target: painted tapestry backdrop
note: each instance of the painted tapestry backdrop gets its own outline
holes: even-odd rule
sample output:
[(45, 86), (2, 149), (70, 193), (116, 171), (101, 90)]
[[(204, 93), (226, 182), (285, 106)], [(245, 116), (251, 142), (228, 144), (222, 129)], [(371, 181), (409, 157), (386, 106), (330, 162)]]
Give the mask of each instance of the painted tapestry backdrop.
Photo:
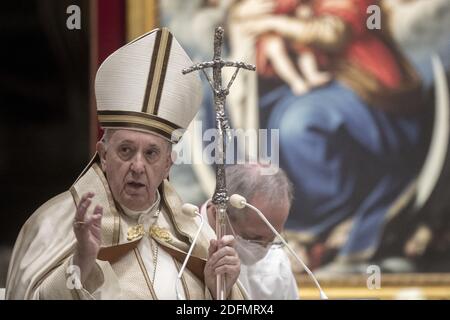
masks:
[[(276, 129), (279, 134), (275, 160), (288, 174), (295, 187), (295, 198), (287, 225), (286, 234), (291, 242), (313, 268), (324, 267), (338, 261), (348, 263), (359, 273), (359, 267), (375, 261), (387, 272), (450, 272), (450, 202), (446, 193), (450, 184), (448, 168), (449, 125), (448, 84), (450, 61), (450, 3), (446, 0), (377, 1), (373, 0), (165, 0), (159, 2), (159, 25), (169, 27), (195, 62), (208, 61), (212, 59), (214, 27), (220, 25), (225, 28), (225, 43), (223, 54), (226, 59), (256, 64), (257, 72), (240, 71), (227, 100), (227, 110), (233, 129)], [(199, 205), (212, 194), (214, 187), (214, 167), (206, 164), (202, 156), (206, 142), (203, 133), (215, 125), (212, 95), (208, 83), (204, 80), (205, 94), (202, 109), (188, 138), (192, 144), (192, 164), (177, 164), (172, 172), (173, 180), (185, 201)], [(223, 79), (230, 79), (234, 70), (225, 70)]]

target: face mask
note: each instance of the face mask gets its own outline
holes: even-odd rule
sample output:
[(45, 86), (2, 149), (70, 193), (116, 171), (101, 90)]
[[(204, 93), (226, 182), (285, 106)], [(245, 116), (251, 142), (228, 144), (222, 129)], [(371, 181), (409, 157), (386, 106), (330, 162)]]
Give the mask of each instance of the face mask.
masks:
[(236, 238), (236, 250), (243, 265), (252, 265), (265, 257), (267, 253), (270, 248), (269, 246), (265, 247), (255, 243), (251, 243), (239, 236), (235, 236)]
[(267, 253), (271, 246), (264, 247), (259, 244), (251, 242), (247, 240), (236, 234), (229, 220), (227, 215), (228, 222), (231, 230), (236, 240), (236, 250), (238, 254), (242, 264), (247, 265), (252, 265), (265, 257)]

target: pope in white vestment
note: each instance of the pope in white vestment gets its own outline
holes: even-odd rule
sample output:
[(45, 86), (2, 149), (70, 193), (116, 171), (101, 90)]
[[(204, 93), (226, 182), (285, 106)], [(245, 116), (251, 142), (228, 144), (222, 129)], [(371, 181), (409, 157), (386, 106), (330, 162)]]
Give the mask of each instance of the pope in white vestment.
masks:
[[(208, 226), (203, 227), (181, 280), (177, 283), (177, 275), (199, 226), (199, 222), (181, 212), (181, 201), (167, 179), (171, 163), (166, 165), (163, 173), (151, 162), (166, 155), (160, 146), (177, 142), (181, 137), (180, 129), (186, 129), (200, 107), (201, 87), (198, 75), (182, 75), (181, 70), (193, 63), (169, 31), (164, 28), (149, 32), (114, 52), (102, 65), (97, 74), (95, 86), (99, 121), (102, 128), (109, 131), (109, 142), (105, 140), (97, 144), (97, 154), (69, 190), (51, 199), (34, 212), (22, 228), (15, 244), (8, 272), (6, 291), (6, 299), (176, 299), (176, 286), (182, 299), (210, 299), (215, 297), (211, 284), (212, 274), (225, 266), (220, 261), (219, 249), (213, 230)], [(80, 229), (88, 228), (94, 235), (96, 225), (100, 240), (93, 267), (84, 279), (74, 259), (80, 259)], [(232, 248), (231, 261), (224, 275), (231, 278), (228, 299), (245, 299), (237, 278), (239, 271), (239, 260)], [(141, 196), (151, 194), (149, 205), (134, 208)], [(86, 202), (88, 207), (83, 215), (79, 213)], [(116, 163), (116, 171), (111, 170), (111, 163)]]

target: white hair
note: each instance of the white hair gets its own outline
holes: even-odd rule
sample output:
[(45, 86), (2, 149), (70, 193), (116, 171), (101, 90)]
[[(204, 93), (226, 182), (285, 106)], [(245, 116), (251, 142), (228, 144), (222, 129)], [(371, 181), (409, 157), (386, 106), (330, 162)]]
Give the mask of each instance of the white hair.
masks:
[[(268, 169), (256, 164), (254, 165), (248, 164), (240, 165), (238, 164), (225, 167), (225, 171), (228, 195), (231, 195), (236, 193), (243, 196), (249, 201), (254, 197), (258, 195), (272, 200), (274, 204), (282, 204), (287, 197), (289, 206), (291, 205), (293, 198), (293, 187), (286, 174), (281, 168), (274, 169), (275, 174), (269, 175), (261, 174), (263, 169)], [(231, 218), (235, 218), (239, 214), (235, 208), (230, 206), (228, 212)]]

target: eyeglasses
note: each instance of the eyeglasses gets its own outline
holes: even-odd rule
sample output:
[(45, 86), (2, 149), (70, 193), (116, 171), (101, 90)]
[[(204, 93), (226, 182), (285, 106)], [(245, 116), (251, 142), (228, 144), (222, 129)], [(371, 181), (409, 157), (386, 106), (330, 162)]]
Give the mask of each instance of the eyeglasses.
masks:
[(252, 240), (246, 239), (238, 235), (236, 235), (236, 238), (241, 240), (250, 244), (254, 244), (262, 246), (263, 248), (267, 248), (270, 247), (270, 249), (275, 249), (284, 247), (284, 243), (281, 241), (270, 241), (256, 240)]
[(244, 238), (241, 236), (236, 234), (236, 233), (228, 216), (229, 215), (226, 215), (226, 219), (231, 229), (233, 234), (236, 238), (236, 239), (240, 239), (245, 242), (249, 244), (255, 244), (260, 246), (264, 248), (275, 249), (284, 247), (284, 243), (281, 241), (270, 241), (256, 240), (252, 240)]

